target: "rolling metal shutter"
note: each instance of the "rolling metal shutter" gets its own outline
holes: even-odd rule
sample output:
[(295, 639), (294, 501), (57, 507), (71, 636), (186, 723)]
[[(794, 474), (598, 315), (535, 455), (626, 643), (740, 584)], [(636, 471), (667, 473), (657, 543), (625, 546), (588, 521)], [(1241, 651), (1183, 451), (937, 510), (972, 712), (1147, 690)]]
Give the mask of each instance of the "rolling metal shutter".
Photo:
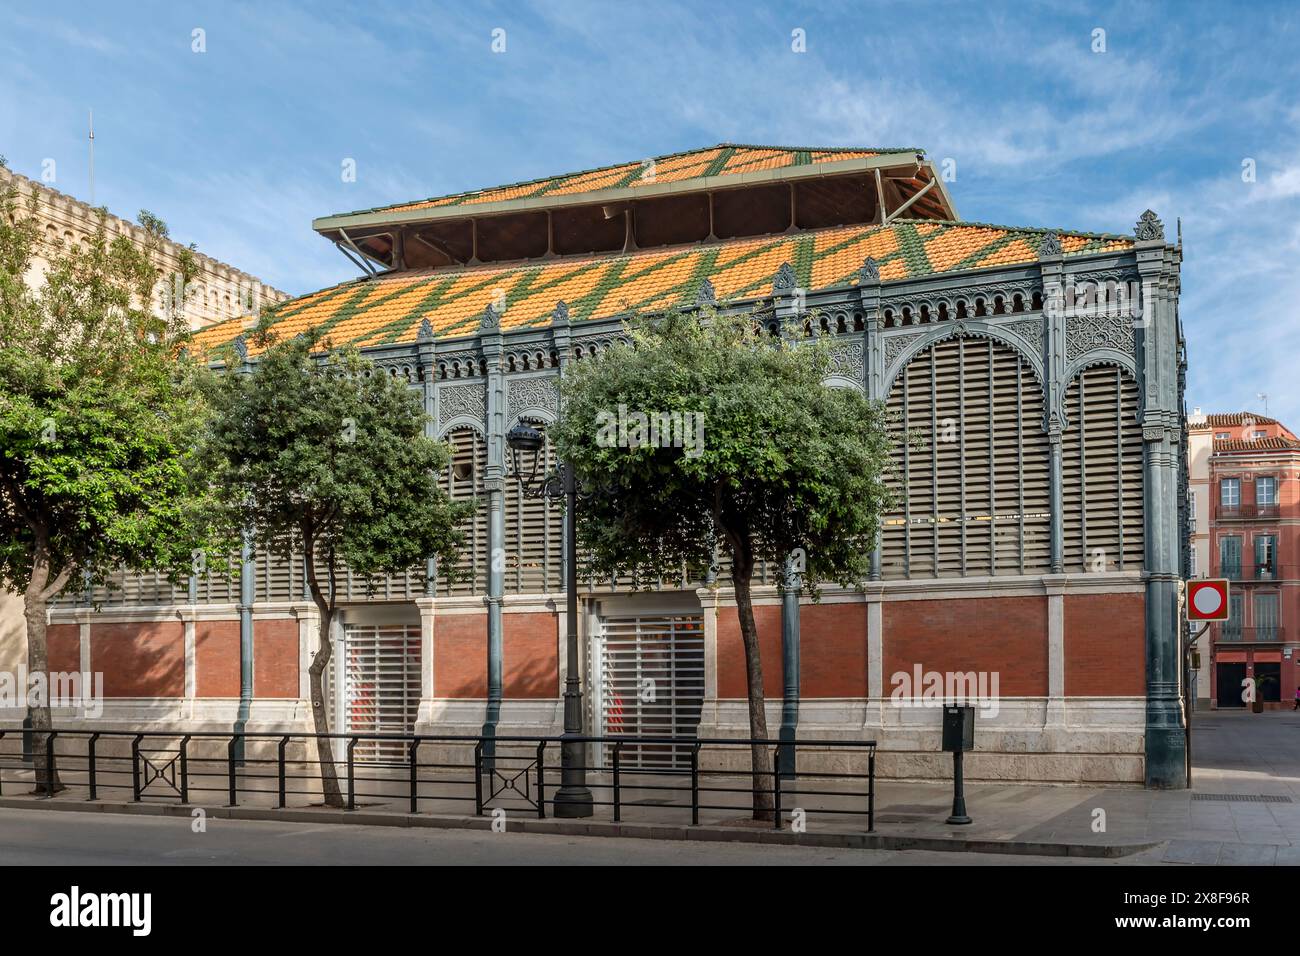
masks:
[[(609, 736), (623, 735), (693, 737), (697, 733), (704, 697), (704, 646), (703, 617), (696, 614), (605, 617), (592, 659), (597, 697), (599, 734)], [(689, 745), (630, 745), (621, 748), (620, 766), (651, 770), (680, 770), (689, 768)], [(600, 760), (608, 767), (612, 759), (613, 745), (602, 746)]]
[[(331, 659), (329, 693), (335, 703), (336, 725), (344, 732), (413, 734), (421, 692), (420, 656), (421, 644), (420, 628), (416, 625), (347, 625)], [(402, 741), (359, 741), (355, 749), (356, 760), (368, 762), (405, 762), (407, 754)], [(340, 667), (344, 676), (341, 686), (335, 680)]]

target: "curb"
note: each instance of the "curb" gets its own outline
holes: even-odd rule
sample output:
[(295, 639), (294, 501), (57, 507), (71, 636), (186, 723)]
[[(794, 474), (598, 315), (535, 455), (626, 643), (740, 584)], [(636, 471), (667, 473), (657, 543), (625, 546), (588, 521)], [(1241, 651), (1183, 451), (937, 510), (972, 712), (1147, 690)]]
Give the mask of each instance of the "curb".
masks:
[[(506, 831), (555, 835), (689, 841), (746, 843), (831, 848), (987, 853), (1008, 855), (1119, 859), (1157, 847), (1161, 842), (1114, 844), (1055, 843), (894, 835), (861, 832), (823, 831), (796, 833), (786, 830), (744, 828), (712, 825), (690, 826), (672, 824), (595, 822), (515, 817), (506, 820)], [(425, 828), (491, 830), (494, 822), (490, 817), (315, 809), (223, 807), (203, 808), (210, 818), (267, 822)], [(43, 798), (0, 797), (0, 808), (74, 812), (92, 812), (190, 818), (196, 804), (112, 803), (86, 800), (75, 803)]]

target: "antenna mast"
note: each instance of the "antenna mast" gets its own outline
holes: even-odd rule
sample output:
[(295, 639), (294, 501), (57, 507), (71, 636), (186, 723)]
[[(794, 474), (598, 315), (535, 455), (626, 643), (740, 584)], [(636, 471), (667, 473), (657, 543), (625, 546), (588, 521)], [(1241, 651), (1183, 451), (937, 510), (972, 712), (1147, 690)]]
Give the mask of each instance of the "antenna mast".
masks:
[(89, 112), (89, 202), (90, 206), (94, 207), (95, 201), (94, 176), (94, 140), (93, 117), (93, 108)]

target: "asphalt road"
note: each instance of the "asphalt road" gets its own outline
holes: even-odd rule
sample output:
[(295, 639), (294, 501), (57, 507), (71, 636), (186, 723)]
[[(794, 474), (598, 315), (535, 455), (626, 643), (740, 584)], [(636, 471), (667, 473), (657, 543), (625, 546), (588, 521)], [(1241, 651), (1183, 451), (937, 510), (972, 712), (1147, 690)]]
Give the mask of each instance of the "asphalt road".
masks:
[(206, 832), (194, 833), (187, 818), (118, 815), (110, 813), (4, 809), (0, 811), (0, 867), (31, 865), (494, 865), (855, 865), (860, 866), (929, 865), (1104, 864), (1108, 861), (911, 851), (846, 850), (741, 844), (561, 836), (469, 830), (323, 825), (208, 819)]

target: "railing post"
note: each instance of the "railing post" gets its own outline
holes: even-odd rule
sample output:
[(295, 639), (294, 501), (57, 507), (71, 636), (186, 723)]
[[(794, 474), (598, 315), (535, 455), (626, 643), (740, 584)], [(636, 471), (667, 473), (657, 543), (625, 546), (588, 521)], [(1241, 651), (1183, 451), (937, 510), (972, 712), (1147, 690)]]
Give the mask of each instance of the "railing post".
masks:
[(475, 794), (475, 816), (482, 816), (483, 812), (482, 783), (482, 757), (483, 741), (480, 737), (474, 748)]
[(133, 738), (131, 746), (133, 801), (138, 803), (141, 799), (141, 788), (139, 766), (139, 745), (144, 735), (138, 734)]
[(228, 806), (233, 807), (237, 805), (236, 749), (237, 742), (239, 739), (238, 735), (233, 735), (228, 745), (228, 789), (229, 801)]
[(355, 810), (355, 758), (354, 751), (358, 738), (354, 736), (349, 739), (346, 754), (347, 763), (348, 789), (348, 795), (347, 810)]
[(868, 777), (868, 832), (874, 832), (875, 787), (875, 747), (873, 743), (869, 754)]
[(546, 741), (542, 740), (538, 744), (536, 757), (538, 770), (537, 779), (538, 804), (537, 806), (539, 819), (545, 819), (545, 793), (544, 770), (544, 752)]
[(773, 771), (772, 775), (774, 804), (773, 823), (773, 829), (781, 830), (782, 796), (780, 779), (781, 779), (779, 762), (783, 745), (779, 744), (774, 748), (773, 759)]
[(89, 795), (88, 799), (92, 800), (97, 799), (96, 743), (100, 735), (100, 732), (94, 732), (89, 739), (88, 744), (88, 764), (89, 786)]
[(701, 745), (697, 743), (692, 747), (690, 760), (691, 778), (692, 826), (699, 825), (699, 754)]
[(51, 730), (46, 737), (46, 799), (52, 799), (55, 793), (55, 784), (57, 777), (55, 758), (55, 741), (58, 732)]
[(621, 822), (621, 791), (620, 768), (620, 754), (623, 745), (623, 741), (617, 741), (614, 746), (612, 766), (613, 778), (613, 822)]
[[(3, 773), (4, 772), (0, 771), (0, 796), (3, 792), (2, 785)], [(6, 731), (0, 729), (0, 741), (5, 737)]]
[(180, 768), (181, 780), (180, 795), (182, 804), (188, 804), (188, 744), (191, 738), (191, 735), (185, 735), (182, 739), (180, 745)]
[(283, 809), (286, 805), (286, 749), (290, 738), (288, 734), (280, 739), (278, 746), (277, 766), (278, 786), (278, 808)]
[(418, 813), (418, 750), (420, 743), (420, 737), (414, 737), (408, 749), (410, 800), (410, 813)]

